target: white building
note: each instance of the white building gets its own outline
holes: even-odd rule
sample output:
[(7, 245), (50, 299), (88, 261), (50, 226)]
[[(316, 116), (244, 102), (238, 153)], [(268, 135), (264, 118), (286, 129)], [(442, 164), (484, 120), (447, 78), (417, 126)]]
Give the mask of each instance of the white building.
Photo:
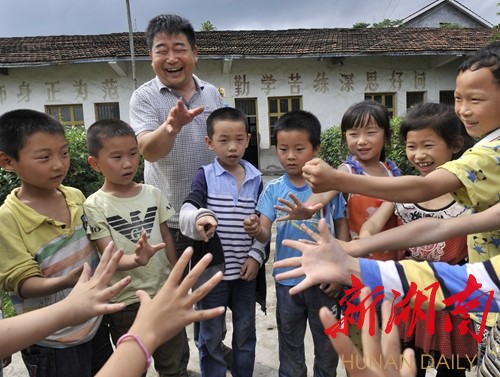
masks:
[[(407, 20), (415, 26), (429, 18), (442, 19), (439, 14), (453, 14), (453, 21), (447, 19), (440, 24), (461, 23), (475, 28), (411, 28), (317, 29), (197, 32), (197, 42), (199, 49), (198, 76), (218, 86), (227, 105), (241, 108), (249, 117), (254, 137), (246, 157), (265, 171), (280, 170), (272, 138), (274, 121), (284, 112), (298, 108), (310, 111), (320, 119), (324, 129), (338, 124), (347, 107), (366, 98), (372, 98), (385, 104), (394, 115), (403, 115), (411, 105), (421, 102), (452, 102), (456, 71), (465, 55), (491, 42), (493, 31), (487, 22), (453, 0), (437, 0), (427, 9), (410, 16)], [(132, 65), (128, 33), (101, 35), (0, 38), (0, 112), (21, 108), (31, 108), (58, 116), (65, 125), (88, 125), (101, 118), (118, 117), (129, 122), (128, 103), (134, 87), (134, 77), (137, 86), (152, 78), (153, 74), (143, 33), (136, 32), (134, 36), (135, 59)]]

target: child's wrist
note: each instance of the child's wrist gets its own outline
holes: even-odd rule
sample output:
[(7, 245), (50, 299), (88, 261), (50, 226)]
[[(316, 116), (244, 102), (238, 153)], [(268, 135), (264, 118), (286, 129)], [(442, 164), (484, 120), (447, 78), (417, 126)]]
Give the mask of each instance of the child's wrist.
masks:
[(134, 341), (139, 347), (143, 353), (145, 357), (146, 361), (146, 365), (145, 370), (147, 371), (149, 368), (151, 364), (152, 360), (152, 355), (148, 348), (147, 347), (138, 336), (132, 333), (126, 333), (119, 338), (117, 342), (117, 347), (119, 347), (122, 342), (127, 341)]

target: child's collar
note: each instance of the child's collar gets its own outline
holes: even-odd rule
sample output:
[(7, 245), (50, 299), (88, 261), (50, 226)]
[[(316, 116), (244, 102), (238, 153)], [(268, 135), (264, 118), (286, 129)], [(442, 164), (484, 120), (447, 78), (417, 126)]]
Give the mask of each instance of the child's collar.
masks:
[(480, 140), (474, 145), (477, 146), (481, 146), (485, 144), (486, 143), (496, 140), (500, 138), (500, 128), (497, 128), (497, 129), (493, 131)]

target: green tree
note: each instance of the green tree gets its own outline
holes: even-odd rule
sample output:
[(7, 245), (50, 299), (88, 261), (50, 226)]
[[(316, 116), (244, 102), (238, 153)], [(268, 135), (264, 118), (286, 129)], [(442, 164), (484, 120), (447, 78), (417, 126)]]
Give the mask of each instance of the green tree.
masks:
[(371, 24), (366, 22), (357, 22), (351, 27), (354, 29), (364, 29), (368, 28)]
[(400, 19), (392, 20), (388, 19), (384, 19), (383, 21), (375, 23), (374, 22), (372, 26), (375, 28), (381, 28), (396, 27), (401, 25), (402, 24), (402, 20)]
[(218, 29), (215, 26), (211, 21), (207, 20), (201, 24), (201, 30), (204, 31), (214, 31)]

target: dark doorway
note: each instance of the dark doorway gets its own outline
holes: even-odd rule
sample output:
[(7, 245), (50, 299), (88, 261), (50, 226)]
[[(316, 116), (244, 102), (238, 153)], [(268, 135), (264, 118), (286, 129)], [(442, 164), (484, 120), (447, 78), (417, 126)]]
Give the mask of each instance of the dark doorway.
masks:
[(243, 157), (246, 160), (254, 165), (259, 170), (259, 142), (257, 120), (257, 101), (254, 97), (254, 99), (235, 99), (235, 107), (243, 112), (247, 115), (248, 122), (251, 135), (251, 139), (248, 147)]

